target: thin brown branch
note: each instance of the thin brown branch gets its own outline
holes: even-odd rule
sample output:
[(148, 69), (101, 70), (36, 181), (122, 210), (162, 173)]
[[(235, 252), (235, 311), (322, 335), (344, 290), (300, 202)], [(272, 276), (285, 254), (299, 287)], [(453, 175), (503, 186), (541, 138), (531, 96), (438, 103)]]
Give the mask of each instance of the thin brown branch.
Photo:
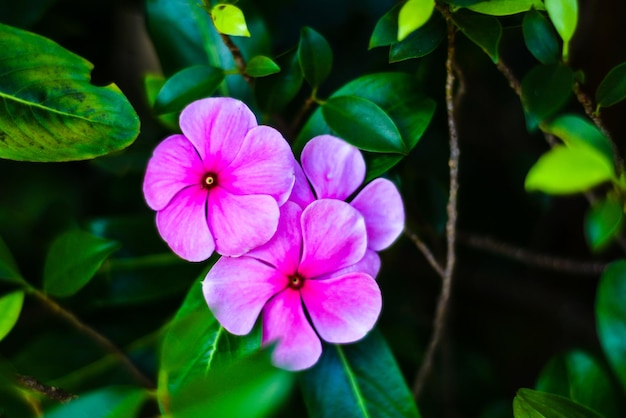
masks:
[(66, 403), (78, 397), (77, 396), (57, 387), (46, 385), (42, 383), (32, 376), (17, 375), (17, 383), (24, 388), (41, 394), (52, 400), (54, 400), (62, 403)]
[(230, 36), (220, 33), (220, 36), (224, 44), (228, 49), (230, 51), (235, 63), (235, 64), (241, 75), (248, 84), (252, 85), (253, 79), (245, 72), (246, 68), (246, 63), (244, 58), (239, 48), (232, 40)]
[(501, 74), (505, 77), (509, 84), (511, 88), (517, 95), (517, 96), (521, 98), (521, 85), (519, 81), (515, 76), (509, 67), (504, 63), (502, 59), (499, 59), (496, 65)]
[(404, 233), (415, 245), (423, 254), (427, 261), (440, 277), (443, 280), (445, 276), (445, 272), (444, 269), (436, 259), (432, 252), (426, 244), (414, 233), (405, 227)]

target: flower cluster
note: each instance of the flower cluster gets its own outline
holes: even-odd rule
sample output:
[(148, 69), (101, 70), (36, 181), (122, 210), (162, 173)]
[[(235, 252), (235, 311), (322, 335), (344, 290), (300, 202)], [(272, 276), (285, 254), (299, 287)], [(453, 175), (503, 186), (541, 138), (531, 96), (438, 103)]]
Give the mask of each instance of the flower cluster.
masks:
[(148, 205), (155, 210), (158, 231), (174, 252), (189, 261), (203, 261), (216, 252), (222, 255), (203, 280), (203, 291), (207, 304), (223, 327), (233, 334), (244, 335), (250, 332), (258, 318), (262, 314), (263, 344), (274, 343), (273, 360), (277, 366), (290, 370), (302, 370), (315, 364), (322, 352), (321, 340), (331, 343), (349, 343), (361, 339), (373, 328), (382, 308), (381, 292), (375, 280), (380, 267), (378, 252), (388, 247), (402, 233), (404, 213), (400, 194), (392, 182), (377, 178), (358, 191), (365, 178), (365, 163), (359, 150), (336, 137), (324, 135), (311, 139), (304, 148), (298, 165), (285, 139), (271, 127), (257, 125), (254, 115), (242, 102), (228, 98), (210, 98), (197, 101), (185, 108), (180, 117), (181, 134), (168, 137), (156, 148), (148, 166), (144, 182), (144, 192)]

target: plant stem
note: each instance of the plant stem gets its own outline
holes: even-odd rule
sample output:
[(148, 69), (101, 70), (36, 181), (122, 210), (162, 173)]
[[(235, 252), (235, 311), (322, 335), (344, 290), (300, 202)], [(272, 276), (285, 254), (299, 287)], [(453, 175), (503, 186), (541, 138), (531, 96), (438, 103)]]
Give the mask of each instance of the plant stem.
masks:
[(236, 66), (244, 80), (250, 85), (252, 86), (254, 80), (250, 76), (245, 73), (246, 63), (241, 52), (239, 48), (232, 40), (230, 36), (220, 33), (220, 36), (224, 44), (229, 50), (234, 60)]
[(440, 277), (443, 280), (445, 276), (445, 272), (444, 269), (436, 259), (432, 252), (426, 244), (414, 233), (405, 227), (404, 233), (415, 245), (422, 253), (428, 262)]

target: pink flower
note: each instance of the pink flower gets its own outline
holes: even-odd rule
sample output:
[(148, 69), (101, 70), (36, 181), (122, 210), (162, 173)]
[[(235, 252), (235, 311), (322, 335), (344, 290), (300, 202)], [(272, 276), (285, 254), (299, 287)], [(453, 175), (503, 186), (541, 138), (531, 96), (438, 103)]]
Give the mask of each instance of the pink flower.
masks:
[(266, 244), (239, 258), (221, 257), (203, 280), (204, 296), (214, 315), (227, 331), (239, 335), (249, 334), (261, 312), (263, 316), (263, 344), (276, 343), (272, 360), (277, 366), (290, 370), (301, 370), (314, 365), (322, 352), (320, 338), (331, 343), (349, 343), (363, 338), (373, 327), (380, 313), (382, 305), (380, 289), (373, 278), (353, 266), (364, 258), (367, 242), (366, 229), (363, 217), (347, 203), (330, 199), (321, 199), (310, 204), (303, 210), (294, 202), (287, 202), (281, 209), (281, 219), (275, 236)]
[(181, 134), (169, 136), (157, 146), (148, 164), (143, 186), (146, 201), (153, 210), (157, 211), (156, 222), (159, 233), (175, 253), (188, 261), (204, 261), (215, 251), (223, 255), (238, 256), (268, 241), (276, 231), (280, 214), (278, 209), (287, 199), (294, 183), (295, 160), (289, 146), (279, 132), (269, 126), (258, 126), (254, 114), (240, 101), (230, 98), (208, 98), (191, 103), (180, 114)]

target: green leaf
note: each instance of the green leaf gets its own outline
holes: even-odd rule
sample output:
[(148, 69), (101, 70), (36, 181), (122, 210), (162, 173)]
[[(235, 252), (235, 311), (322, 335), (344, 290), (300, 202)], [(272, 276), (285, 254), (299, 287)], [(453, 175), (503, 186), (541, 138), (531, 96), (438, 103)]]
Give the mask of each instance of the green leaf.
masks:
[(595, 98), (598, 106), (607, 107), (611, 106), (625, 99), (626, 97), (626, 62), (624, 62), (611, 69), (609, 72), (601, 82), (596, 91)]
[(245, 74), (246, 74), (252, 77), (263, 77), (280, 72), (280, 67), (273, 60), (268, 57), (260, 55), (257, 55), (251, 59), (247, 62), (245, 70)]
[(430, 18), (433, 12), (435, 5), (434, 0), (408, 0), (400, 9), (398, 17), (398, 25), (397, 40), (400, 41), (404, 40), (410, 34), (424, 25)]
[(453, 19), (455, 23), (467, 37), (483, 50), (492, 60), (496, 64), (499, 59), (499, 45), (502, 34), (502, 26), (497, 18), (490, 16), (479, 15), (468, 12), (463, 9), (453, 14)]
[(222, 69), (209, 66), (198, 65), (186, 68), (178, 72), (169, 78), (162, 87), (155, 99), (154, 106), (155, 113), (159, 115), (175, 112), (179, 112), (187, 105), (193, 101), (203, 98), (211, 96), (215, 91), (224, 79), (224, 73)]
[(545, 7), (552, 22), (556, 30), (563, 40), (563, 59), (566, 63), (568, 60), (569, 42), (572, 38), (576, 30), (578, 15), (578, 0), (545, 0)]
[(624, 390), (626, 390), (626, 337), (626, 305), (624, 301), (626, 297), (626, 260), (620, 260), (610, 264), (605, 270), (598, 286), (596, 298), (596, 319), (598, 336), (602, 347), (611, 367), (619, 379)]
[(394, 6), (379, 19), (376, 24), (369, 41), (369, 49), (377, 47), (388, 46), (397, 42), (398, 24), (398, 16), (400, 8), (403, 5), (399, 3)]
[(256, 80), (254, 94), (259, 107), (266, 113), (271, 114), (279, 112), (287, 106), (299, 92), (301, 88), (303, 80), (302, 71), (299, 62), (297, 53), (291, 53), (279, 58), (278, 63), (283, 70), (279, 73), (275, 74)]
[(14, 291), (0, 297), (0, 341), (6, 337), (13, 328), (17, 321), (21, 312), (24, 299), (24, 291)]
[(112, 386), (101, 389), (98, 389), (80, 396), (64, 405), (59, 405), (46, 412), (45, 417), (50, 418), (84, 417), (97, 418), (130, 418), (138, 416), (141, 407), (145, 401), (149, 398), (149, 394), (145, 389), (127, 386)]
[(447, 30), (445, 21), (440, 13), (435, 13), (424, 26), (413, 32), (401, 42), (398, 42), (391, 45), (389, 53), (389, 62), (392, 63), (414, 58), (419, 58), (427, 55), (434, 51), (446, 37)]
[(322, 107), (322, 112), (326, 121), (334, 132), (348, 142), (361, 149), (373, 152), (407, 154), (400, 132), (394, 122), (384, 110), (370, 100), (355, 96), (338, 96), (329, 99)]
[[(166, 81), (162, 75), (150, 74), (146, 74), (144, 77), (144, 86), (147, 103), (152, 107), (155, 105), (156, 98)], [(174, 113), (169, 113), (171, 114), (155, 115), (161, 124), (171, 131), (176, 131), (179, 129), (178, 124), (178, 114)]]
[(301, 31), (297, 54), (303, 76), (313, 88), (317, 88), (329, 75), (332, 67), (333, 57), (331, 48), (325, 38), (313, 29), (305, 26)]
[(527, 191), (540, 191), (550, 194), (572, 194), (586, 191), (598, 185), (614, 178), (612, 162), (607, 160), (605, 156), (591, 148), (585, 147), (577, 147), (573, 148), (562, 146), (556, 146), (543, 155), (539, 159), (531, 168), (525, 180), (525, 187)]
[(26, 282), (22, 277), (14, 260), (8, 248), (0, 236), (0, 282), (4, 281), (9, 283), (22, 284)]
[(524, 388), (518, 390), (513, 402), (514, 418), (603, 418), (599, 414), (562, 396), (546, 393)]
[(210, 10), (210, 14), (214, 24), (218, 32), (226, 35), (250, 37), (250, 33), (247, 26), (244, 14), (240, 8), (231, 4), (218, 4)]
[(528, 49), (538, 61), (545, 65), (556, 64), (559, 60), (559, 45), (553, 28), (549, 21), (541, 13), (534, 9), (531, 9), (525, 14), (522, 27), (525, 42)]
[(525, 110), (527, 127), (531, 131), (535, 130), (540, 123), (554, 115), (565, 106), (571, 96), (574, 83), (574, 75), (572, 70), (567, 66), (559, 64), (552, 65), (539, 65), (530, 70), (524, 77), (521, 83), (521, 100)]
[(467, 8), (475, 12), (495, 16), (502, 16), (515, 14), (524, 12), (533, 8), (537, 10), (545, 10), (542, 0), (486, 0), (488, 1), (483, 1), (467, 6)]
[(349, 417), (419, 417), (420, 415), (397, 364), (384, 339), (378, 331), (373, 331), (364, 339), (356, 343), (347, 345), (325, 345), (323, 354), (317, 364), (300, 375), (300, 382), (309, 416), (313, 418), (322, 417), (339, 417), (349, 413)]
[(594, 203), (594, 204), (587, 213), (585, 218), (584, 227), (585, 235), (590, 248), (595, 252), (602, 250), (615, 238), (621, 233), (623, 224), (623, 208), (621, 203), (611, 198), (605, 199)]
[(44, 267), (43, 280), (43, 287), (46, 292), (55, 296), (70, 296), (78, 291), (91, 280), (106, 259), (119, 248), (119, 243), (101, 238), (81, 230), (70, 230), (63, 233), (54, 240), (47, 255)]
[(139, 134), (139, 118), (126, 98), (114, 84), (104, 87), (97, 87), (90, 83), (92, 64), (48, 39), (32, 33), (0, 24), (0, 61), (3, 69), (0, 78), (0, 101), (4, 110), (0, 114), (0, 157), (13, 160), (46, 162), (90, 159), (120, 150), (130, 145)]

